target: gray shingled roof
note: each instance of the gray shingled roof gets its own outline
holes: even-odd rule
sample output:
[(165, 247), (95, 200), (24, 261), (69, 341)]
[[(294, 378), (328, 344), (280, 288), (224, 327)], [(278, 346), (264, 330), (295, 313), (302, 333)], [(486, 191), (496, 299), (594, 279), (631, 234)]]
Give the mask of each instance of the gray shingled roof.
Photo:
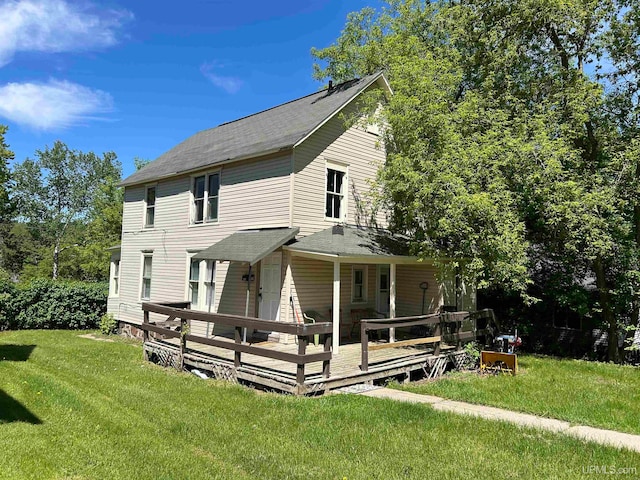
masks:
[(383, 256), (409, 256), (409, 251), (407, 238), (391, 234), (388, 230), (347, 226), (334, 226), (305, 237), (290, 245), (289, 249), (293, 251), (308, 252), (350, 257)]
[(331, 91), (323, 90), (255, 114), (198, 133), (179, 144), (124, 180), (121, 185), (131, 185), (155, 180), (234, 160), (291, 148), (338, 111), (353, 98), (382, 76), (381, 72), (335, 86)]
[(244, 262), (253, 265), (278, 248), (294, 238), (299, 231), (299, 228), (273, 228), (269, 229), (238, 231), (211, 246), (195, 255), (191, 258), (225, 261)]

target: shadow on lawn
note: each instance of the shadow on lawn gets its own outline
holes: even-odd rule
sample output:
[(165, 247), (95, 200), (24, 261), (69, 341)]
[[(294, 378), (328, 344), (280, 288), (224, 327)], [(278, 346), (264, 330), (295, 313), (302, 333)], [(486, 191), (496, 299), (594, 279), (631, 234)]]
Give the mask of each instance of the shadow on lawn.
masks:
[(4, 360), (7, 361), (19, 361), (23, 362), (28, 360), (32, 352), (36, 346), (34, 345), (27, 345), (5, 344), (0, 344), (0, 361)]
[(38, 417), (33, 414), (22, 404), (5, 393), (4, 391), (0, 390), (0, 424), (14, 422), (25, 422), (33, 424), (41, 424), (42, 422)]
[[(0, 390), (0, 424), (14, 422), (25, 422), (33, 424), (41, 424), (42, 422), (38, 417), (33, 414), (22, 404), (7, 394), (2, 390)], [(28, 360), (36, 345), (26, 345), (0, 344), (0, 361), (10, 361), (23, 362)]]

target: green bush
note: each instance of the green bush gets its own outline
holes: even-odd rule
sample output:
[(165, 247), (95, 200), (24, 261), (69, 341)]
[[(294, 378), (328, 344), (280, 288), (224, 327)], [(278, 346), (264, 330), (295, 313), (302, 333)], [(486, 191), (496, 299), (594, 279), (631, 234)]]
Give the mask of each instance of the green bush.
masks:
[(79, 282), (67, 282), (38, 279), (16, 288), (4, 286), (7, 290), (3, 301), (3, 283), (0, 281), (0, 329), (89, 329), (98, 328), (101, 318), (106, 312), (106, 305), (108, 292), (106, 285), (93, 283)]
[(108, 335), (116, 333), (117, 326), (117, 322), (112, 314), (106, 314), (101, 317), (99, 328), (102, 334)]
[(14, 283), (9, 279), (8, 275), (4, 275), (4, 272), (0, 271), (0, 330), (6, 329), (10, 321), (15, 317), (14, 302), (16, 294), (16, 288)]
[(464, 345), (464, 350), (466, 357), (464, 364), (464, 369), (475, 369), (479, 367), (481, 353), (477, 342), (471, 342)]

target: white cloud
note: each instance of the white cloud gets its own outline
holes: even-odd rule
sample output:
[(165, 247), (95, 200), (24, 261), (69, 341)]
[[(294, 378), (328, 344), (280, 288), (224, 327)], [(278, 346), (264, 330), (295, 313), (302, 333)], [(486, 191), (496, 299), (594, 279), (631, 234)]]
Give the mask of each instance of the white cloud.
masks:
[(70, 3), (64, 0), (0, 0), (0, 68), (10, 62), (16, 52), (62, 52), (85, 51), (112, 46), (118, 42), (118, 29), (134, 16), (126, 10), (99, 9), (87, 3)]
[(224, 76), (214, 72), (214, 68), (221, 68), (221, 66), (215, 63), (206, 63), (200, 66), (201, 73), (216, 86), (223, 89), (228, 93), (233, 94), (237, 92), (243, 85), (243, 81), (237, 77), (229, 76)]
[(91, 89), (71, 82), (52, 79), (45, 83), (10, 83), (0, 87), (0, 116), (19, 124), (42, 130), (60, 130), (70, 126), (81, 124), (89, 120), (102, 118), (98, 115), (112, 111), (113, 107), (112, 97), (104, 91)]

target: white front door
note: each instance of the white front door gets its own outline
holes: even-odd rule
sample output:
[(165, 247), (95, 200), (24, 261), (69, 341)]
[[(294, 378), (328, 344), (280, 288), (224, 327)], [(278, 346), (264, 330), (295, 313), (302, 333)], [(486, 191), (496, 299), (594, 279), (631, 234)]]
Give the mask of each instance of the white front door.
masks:
[(390, 295), (390, 270), (388, 265), (378, 265), (377, 274), (377, 311), (389, 315)]
[(261, 262), (259, 300), (259, 318), (269, 320), (279, 320), (279, 314), (281, 291), (281, 272), (282, 252), (275, 252), (264, 258)]

